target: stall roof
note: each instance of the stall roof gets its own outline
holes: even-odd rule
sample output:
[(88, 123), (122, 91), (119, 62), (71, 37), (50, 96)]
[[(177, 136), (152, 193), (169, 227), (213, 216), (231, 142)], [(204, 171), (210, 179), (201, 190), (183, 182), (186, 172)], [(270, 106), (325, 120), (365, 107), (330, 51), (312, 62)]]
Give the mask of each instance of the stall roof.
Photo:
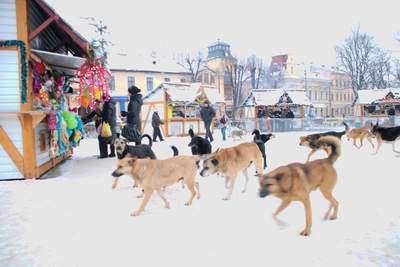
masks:
[(290, 104), (301, 105), (310, 105), (311, 103), (306, 94), (304, 90), (295, 90), (273, 89), (253, 89), (250, 94), (243, 103), (242, 106), (256, 106), (260, 105), (267, 106), (271, 106), (279, 104), (280, 99), (286, 92), (293, 102)]
[(31, 49), (31, 52), (37, 56), (45, 62), (46, 64), (51, 65), (52, 68), (58, 71), (69, 75), (73, 75), (78, 68), (83, 64), (84, 64), (86, 59), (84, 58), (79, 57), (71, 56), (44, 51)]
[(400, 88), (389, 88), (385, 89), (380, 89), (360, 90), (358, 92), (359, 97), (357, 103), (358, 104), (373, 104), (373, 103), (385, 98), (391, 91), (396, 98), (400, 99)]
[(168, 94), (171, 100), (175, 102), (194, 102), (197, 97), (201, 95), (205, 95), (213, 103), (220, 103), (225, 101), (222, 95), (221, 95), (216, 87), (203, 85), (200, 83), (162, 83), (162, 84), (150, 92), (143, 98), (145, 102), (157, 101), (160, 100), (159, 92), (164, 89)]

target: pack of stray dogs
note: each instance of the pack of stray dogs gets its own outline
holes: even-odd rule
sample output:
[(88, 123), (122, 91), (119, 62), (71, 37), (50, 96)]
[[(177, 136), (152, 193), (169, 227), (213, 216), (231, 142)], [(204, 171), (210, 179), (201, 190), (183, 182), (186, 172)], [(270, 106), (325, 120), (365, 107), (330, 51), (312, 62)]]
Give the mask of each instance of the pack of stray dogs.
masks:
[[(309, 135), (300, 137), (300, 145), (312, 149), (305, 163), (293, 163), (279, 167), (267, 173), (263, 173), (267, 166), (265, 144), (276, 136), (272, 134), (261, 134), (257, 128), (253, 132), (253, 142), (245, 142), (232, 147), (218, 149), (213, 153), (211, 144), (208, 140), (195, 134), (191, 128), (189, 132), (190, 141), (188, 145), (191, 149), (192, 155), (179, 155), (179, 151), (175, 146), (171, 147), (173, 156), (164, 160), (157, 159), (150, 145), (131, 146), (123, 139), (114, 140), (119, 161), (116, 168), (111, 174), (114, 178), (113, 189), (117, 186), (118, 178), (124, 175), (129, 175), (133, 178), (135, 186), (141, 186), (143, 194), (141, 204), (131, 215), (138, 216), (144, 211), (154, 191), (160, 196), (167, 208), (171, 207), (164, 193), (164, 188), (181, 181), (190, 194), (184, 205), (191, 205), (195, 198), (200, 199), (200, 187), (196, 177), (198, 173), (203, 177), (217, 174), (225, 179), (226, 194), (223, 200), (230, 200), (238, 176), (241, 172), (246, 179), (242, 192), (246, 192), (249, 179), (248, 168), (254, 163), (259, 183), (259, 197), (274, 196), (280, 199), (281, 203), (273, 215), (273, 219), (278, 220), (277, 216), (294, 201), (299, 201), (303, 203), (305, 212), (305, 228), (299, 233), (304, 236), (311, 235), (312, 218), (310, 193), (318, 188), (329, 203), (329, 207), (325, 214), (324, 219), (333, 220), (337, 219), (339, 203), (333, 195), (333, 191), (337, 181), (337, 174), (334, 164), (341, 155), (341, 139), (345, 134), (348, 139), (360, 139), (367, 138), (373, 146), (371, 139), (376, 137), (378, 141), (376, 153), (383, 142), (393, 143), (393, 150), (398, 153), (394, 148), (394, 142), (400, 138), (400, 127), (382, 127), (377, 124), (371, 126), (371, 130), (365, 129), (351, 129), (344, 122), (345, 130), (340, 132), (333, 131)], [(326, 158), (309, 161), (311, 157), (317, 150), (324, 150), (327, 154)]]

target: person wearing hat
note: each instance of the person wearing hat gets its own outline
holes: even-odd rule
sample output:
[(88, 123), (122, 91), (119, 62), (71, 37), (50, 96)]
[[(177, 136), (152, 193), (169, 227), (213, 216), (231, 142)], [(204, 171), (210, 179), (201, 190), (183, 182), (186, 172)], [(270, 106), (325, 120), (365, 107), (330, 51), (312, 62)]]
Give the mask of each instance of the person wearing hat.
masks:
[(143, 104), (142, 96), (140, 93), (141, 90), (137, 87), (136, 86), (132, 86), (128, 88), (129, 103), (128, 104), (127, 111), (121, 111), (121, 116), (123, 117), (127, 117), (127, 123), (129, 127), (131, 127), (136, 128), (140, 133), (141, 131), (141, 120), (140, 116), (141, 108)]
[(163, 137), (161, 132), (160, 125), (165, 124), (161, 121), (157, 108), (153, 113), (152, 118), (153, 136), (153, 142), (157, 142), (157, 137), (158, 137), (160, 141), (164, 141)]
[(201, 118), (204, 122), (206, 130), (206, 134), (205, 138), (207, 139), (209, 138), (211, 143), (214, 139), (212, 133), (210, 129), (212, 122), (212, 121), (216, 114), (215, 110), (210, 106), (210, 103), (207, 99), (204, 103), (204, 105), (201, 109), (200, 114)]

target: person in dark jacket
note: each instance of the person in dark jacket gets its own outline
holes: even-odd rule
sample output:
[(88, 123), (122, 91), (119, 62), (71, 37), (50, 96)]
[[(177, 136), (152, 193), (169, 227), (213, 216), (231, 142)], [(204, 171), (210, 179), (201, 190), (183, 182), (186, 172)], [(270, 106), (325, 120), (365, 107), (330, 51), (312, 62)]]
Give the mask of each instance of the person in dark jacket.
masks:
[[(103, 151), (104, 151), (103, 155), (106, 156), (111, 157), (115, 157), (115, 152), (114, 141), (116, 137), (117, 133), (116, 132), (116, 103), (113, 98), (108, 99), (110, 100), (105, 100), (103, 107), (102, 114), (101, 112), (102, 121), (105, 122), (109, 123), (111, 129), (112, 135), (111, 137), (103, 138), (105, 137), (100, 137), (102, 140)], [(108, 156), (108, 145), (110, 145), (110, 153)]]
[(208, 140), (209, 137), (210, 141), (211, 143), (214, 139), (212, 135), (211, 129), (210, 129), (213, 119), (214, 118), (216, 114), (215, 110), (211, 107), (209, 101), (205, 101), (200, 113), (201, 118), (204, 122), (206, 130), (206, 134), (205, 138)]
[(153, 113), (152, 118), (153, 136), (153, 142), (157, 142), (157, 137), (159, 137), (160, 141), (164, 141), (163, 137), (161, 132), (160, 125), (164, 124), (161, 120), (157, 110), (156, 109)]
[(136, 86), (132, 86), (128, 88), (129, 101), (127, 109), (127, 111), (121, 111), (121, 116), (123, 117), (127, 117), (127, 123), (128, 127), (132, 127), (137, 129), (140, 133), (141, 131), (141, 120), (140, 116), (141, 108), (143, 104), (142, 96), (140, 93), (141, 90), (137, 87)]

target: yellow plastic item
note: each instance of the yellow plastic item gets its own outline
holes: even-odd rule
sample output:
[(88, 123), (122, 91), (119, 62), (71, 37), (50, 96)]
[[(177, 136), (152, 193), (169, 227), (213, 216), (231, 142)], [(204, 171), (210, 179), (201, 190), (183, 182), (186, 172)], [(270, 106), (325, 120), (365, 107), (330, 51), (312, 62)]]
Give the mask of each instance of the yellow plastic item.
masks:
[(109, 123), (105, 122), (104, 121), (101, 129), (101, 136), (104, 137), (111, 137), (112, 135), (112, 133)]

